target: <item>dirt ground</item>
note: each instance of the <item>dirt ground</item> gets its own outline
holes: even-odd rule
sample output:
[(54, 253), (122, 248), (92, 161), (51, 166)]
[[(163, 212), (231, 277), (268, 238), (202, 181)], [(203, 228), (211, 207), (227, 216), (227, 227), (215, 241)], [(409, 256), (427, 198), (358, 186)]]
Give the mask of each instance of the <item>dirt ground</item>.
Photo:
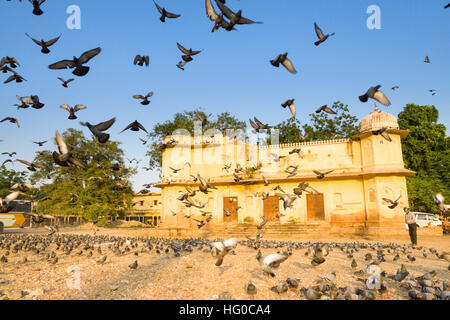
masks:
[[(276, 285), (290, 277), (300, 279), (300, 287), (309, 287), (318, 276), (322, 277), (334, 271), (337, 277), (336, 283), (338, 287), (352, 286), (363, 289), (364, 285), (353, 272), (364, 268), (369, 264), (364, 259), (364, 255), (369, 252), (376, 256), (376, 252), (364, 249), (354, 253), (354, 257), (358, 265), (354, 270), (351, 266), (352, 259), (339, 249), (334, 248), (326, 258), (326, 262), (316, 267), (311, 266), (311, 257), (304, 255), (306, 249), (294, 249), (292, 255), (276, 269), (274, 278), (266, 276), (257, 270), (258, 264), (255, 250), (246, 246), (237, 245), (236, 254), (227, 255), (222, 266), (216, 268), (214, 259), (210, 253), (195, 249), (191, 252), (183, 252), (180, 257), (175, 257), (173, 252), (157, 254), (155, 250), (135, 255), (134, 250), (124, 255), (116, 255), (104, 246), (101, 254), (94, 250), (91, 258), (84, 252), (79, 256), (76, 248), (69, 256), (51, 247), (47, 248), (46, 253), (55, 250), (59, 262), (52, 264), (41, 254), (23, 250), (7, 255), (8, 263), (0, 262), (0, 299), (73, 299), (77, 300), (90, 299), (157, 299), (172, 299), (203, 300), (231, 298), (236, 299), (272, 300), (279, 299), (303, 299), (296, 289), (280, 294), (270, 291), (271, 287)], [(413, 278), (433, 270), (437, 272), (436, 285), (441, 285), (443, 280), (450, 284), (449, 263), (428, 252), (428, 258), (422, 257), (422, 250), (408, 249), (416, 258), (416, 262), (410, 262), (403, 254), (397, 262), (393, 261), (394, 254), (386, 254), (386, 261), (379, 265), (388, 275), (395, 274), (403, 263)], [(381, 239), (352, 237), (340, 238), (330, 238), (276, 239), (289, 241), (343, 243), (347, 242), (409, 244), (408, 236)], [(419, 246), (435, 249), (439, 252), (450, 251), (450, 236), (419, 237)], [(100, 229), (96, 235), (109, 235), (125, 237), (148, 237), (152, 233), (147, 229)], [(386, 279), (387, 292), (376, 299), (408, 299), (408, 290), (399, 286), (394, 280)], [(244, 288), (250, 279), (257, 286), (257, 294), (253, 296), (248, 295)], [(66, 234), (88, 234), (93, 235), (93, 231), (80, 228), (62, 230)], [(96, 264), (97, 259), (107, 254), (107, 261), (103, 264)], [(263, 256), (281, 249), (261, 249)], [(138, 269), (132, 270), (128, 266), (137, 259)], [(0, 249), (0, 257), (6, 254), (6, 249)], [(17, 235), (5, 235), (9, 237)]]

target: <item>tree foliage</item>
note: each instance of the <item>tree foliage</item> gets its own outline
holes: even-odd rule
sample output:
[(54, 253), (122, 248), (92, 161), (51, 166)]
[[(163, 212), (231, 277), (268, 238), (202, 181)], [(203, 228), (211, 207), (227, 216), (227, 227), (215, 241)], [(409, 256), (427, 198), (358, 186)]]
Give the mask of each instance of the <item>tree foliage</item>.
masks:
[(410, 130), (409, 136), (401, 142), (402, 144), (405, 166), (409, 169), (417, 172), (417, 176), (408, 178), (407, 183), (411, 209), (415, 211), (426, 212), (437, 212), (432, 200), (430, 193), (442, 192), (448, 200), (449, 192), (450, 139), (446, 134), (446, 126), (438, 123), (439, 115), (439, 111), (433, 106), (420, 106), (412, 104), (408, 104), (398, 116), (400, 129)]
[(320, 114), (314, 113), (310, 114), (310, 122), (306, 124), (302, 127), (307, 135), (307, 141), (316, 140), (322, 140), (337, 139), (350, 138), (359, 133), (358, 122), (358, 118), (350, 114), (348, 106), (338, 101), (337, 100), (330, 108), (338, 114), (332, 115), (324, 112), (318, 113)]
[(222, 113), (214, 117), (199, 110), (194, 110), (192, 111), (185, 111), (182, 113), (176, 113), (172, 120), (168, 120), (162, 123), (157, 123), (149, 134), (150, 141), (149, 148), (147, 155), (150, 156), (149, 165), (152, 169), (158, 169), (161, 167), (162, 157), (162, 153), (157, 148), (159, 144), (163, 141), (166, 136), (173, 135), (177, 130), (184, 129), (192, 136), (194, 135), (195, 127), (195, 121), (199, 125), (199, 121), (195, 114), (196, 111), (208, 119), (208, 121), (203, 128), (202, 134), (210, 129), (214, 129), (226, 134), (226, 129), (246, 131), (246, 123), (237, 119), (236, 117), (227, 112)]
[[(45, 152), (37, 155), (33, 162), (43, 164), (46, 168), (35, 172), (31, 178), (32, 182), (40, 185), (38, 197), (48, 196), (52, 198), (38, 203), (38, 210), (51, 215), (77, 215), (89, 220), (95, 220), (102, 216), (122, 216), (131, 205), (133, 193), (129, 179), (131, 175), (135, 173), (135, 169), (127, 168), (123, 159), (124, 152), (119, 146), (120, 142), (110, 141), (104, 144), (98, 143), (96, 139), (87, 140), (82, 132), (74, 129), (69, 129), (62, 133), (63, 138), (73, 153), (73, 157), (79, 160), (86, 165), (86, 170), (74, 166), (66, 167), (58, 167), (53, 161), (51, 152)], [(111, 169), (112, 164), (120, 164), (121, 168), (117, 172)]]

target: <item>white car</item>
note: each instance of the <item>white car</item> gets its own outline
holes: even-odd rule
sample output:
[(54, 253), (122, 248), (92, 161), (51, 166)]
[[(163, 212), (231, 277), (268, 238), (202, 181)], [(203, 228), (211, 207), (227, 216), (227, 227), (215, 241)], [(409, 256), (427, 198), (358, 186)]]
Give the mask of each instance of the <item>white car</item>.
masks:
[(433, 227), (438, 226), (442, 226), (442, 221), (439, 219), (434, 215), (430, 213), (412, 212), (414, 213), (416, 217), (416, 221), (419, 227), (423, 228), (424, 227), (429, 227), (429, 226)]

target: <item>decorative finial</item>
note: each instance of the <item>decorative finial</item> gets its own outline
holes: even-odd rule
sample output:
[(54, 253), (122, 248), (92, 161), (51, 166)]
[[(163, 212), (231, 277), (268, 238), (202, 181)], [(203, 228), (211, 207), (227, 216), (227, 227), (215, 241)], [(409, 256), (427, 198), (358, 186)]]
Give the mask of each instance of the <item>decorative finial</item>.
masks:
[(379, 111), (378, 106), (376, 102), (374, 102), (375, 106), (375, 111), (379, 112), (380, 110)]

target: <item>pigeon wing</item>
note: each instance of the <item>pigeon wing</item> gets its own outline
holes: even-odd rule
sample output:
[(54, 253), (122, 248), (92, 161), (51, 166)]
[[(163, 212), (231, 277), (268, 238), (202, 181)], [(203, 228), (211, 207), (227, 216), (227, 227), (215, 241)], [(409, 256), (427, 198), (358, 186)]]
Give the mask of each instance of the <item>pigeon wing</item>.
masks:
[(222, 12), (228, 19), (232, 19), (232, 17), (236, 14), (233, 11), (223, 4), (220, 0), (216, 0), (216, 4), (217, 4), (219, 8)]
[(76, 106), (75, 104), (74, 111), (75, 112), (76, 112), (80, 110), (86, 109), (87, 108), (86, 106), (77, 104)]
[(59, 107), (63, 109), (64, 109), (70, 112), (71, 110), (71, 108), (66, 104), (64, 104)]
[(181, 16), (180, 14), (177, 14), (169, 12), (166, 11), (166, 17), (171, 18), (177, 18)]
[(69, 151), (67, 145), (57, 130), (56, 132), (56, 137), (55, 137), (58, 148), (60, 153), (63, 154), (67, 154)]
[(101, 48), (96, 48), (85, 52), (80, 56), (79, 61), (82, 64), (86, 63), (91, 59), (97, 55), (101, 52)]
[(163, 11), (162, 8), (154, 1), (154, 3), (156, 7), (160, 14), (161, 13), (162, 15)]
[(177, 42), (177, 46), (179, 49), (181, 51), (185, 54), (191, 54), (189, 51), (180, 44)]
[(324, 35), (322, 31), (319, 26), (315, 23), (314, 25), (316, 34), (319, 39), (323, 39), (324, 37)]
[(283, 65), (290, 73), (294, 74), (298, 73), (297, 72), (292, 63), (290, 59), (288, 58), (286, 58), (282, 63)]
[(147, 131), (143, 126), (143, 125), (138, 122), (137, 125), (140, 129), (147, 133), (149, 133)]
[(61, 35), (57, 37), (46, 42), (45, 43), (46, 46), (50, 46), (54, 44), (60, 39)]
[(115, 117), (107, 121), (99, 123), (100, 124), (95, 125), (96, 129), (100, 131), (104, 131), (110, 128), (115, 122), (116, 118)]
[(71, 60), (62, 60), (53, 64), (49, 65), (49, 69), (54, 69), (52, 70), (59, 69), (63, 69), (74, 68), (75, 66), (74, 62)]
[(37, 44), (37, 45), (42, 46), (41, 42), (33, 38), (27, 33), (25, 33), (31, 40)]
[(382, 91), (376, 91), (374, 95), (374, 99), (382, 104), (386, 106), (390, 106), (391, 104), (391, 102), (389, 100)]
[(254, 129), (259, 129), (259, 128), (250, 118), (249, 121), (251, 125)]
[(218, 15), (213, 6), (211, 2), (211, 0), (205, 0), (206, 13), (209, 18), (211, 21), (215, 21), (218, 17)]

